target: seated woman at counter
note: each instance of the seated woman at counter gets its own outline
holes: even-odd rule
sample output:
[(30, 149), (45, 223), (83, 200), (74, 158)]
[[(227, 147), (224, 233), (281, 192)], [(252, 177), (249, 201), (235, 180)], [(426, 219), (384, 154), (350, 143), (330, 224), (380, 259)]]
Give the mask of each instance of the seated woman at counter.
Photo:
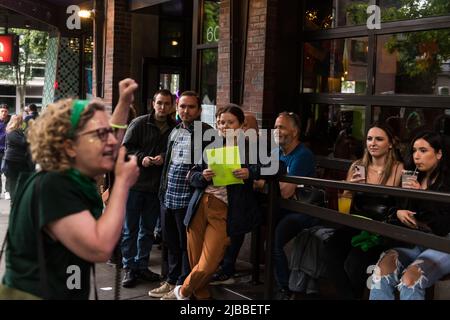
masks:
[[(370, 300), (393, 300), (395, 289), (399, 291), (400, 300), (425, 300), (425, 289), (430, 287), (445, 275), (450, 273), (450, 254), (418, 246), (399, 247), (388, 250), (382, 254), (372, 277), (372, 284), (370, 294)], [(410, 160), (419, 172), (417, 181), (411, 180), (407, 187), (420, 190), (427, 190), (441, 192), (450, 192), (450, 185), (448, 167), (448, 154), (443, 138), (435, 132), (425, 132), (418, 135), (412, 140), (411, 147)], [(434, 202), (418, 199), (409, 199), (404, 207), (391, 209), (400, 222), (407, 227), (426, 231), (441, 236), (448, 236), (450, 229), (450, 204)]]

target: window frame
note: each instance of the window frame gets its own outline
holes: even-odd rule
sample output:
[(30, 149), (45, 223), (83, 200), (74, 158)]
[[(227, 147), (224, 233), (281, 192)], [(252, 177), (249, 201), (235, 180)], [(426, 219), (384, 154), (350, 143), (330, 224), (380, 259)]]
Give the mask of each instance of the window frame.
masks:
[[(381, 22), (381, 28), (377, 29), (369, 30), (366, 25), (348, 26), (343, 26), (329, 29), (309, 31), (304, 29), (304, 16), (306, 5), (304, 1), (300, 7), (299, 24), (299, 37), (298, 41), (300, 65), (300, 76), (298, 88), (299, 96), (300, 100), (307, 104), (326, 104), (349, 105), (364, 105), (366, 111), (365, 120), (365, 127), (368, 128), (373, 121), (372, 117), (374, 106), (420, 107), (424, 109), (433, 108), (448, 109), (450, 105), (450, 96), (422, 95), (399, 94), (387, 95), (375, 94), (375, 89), (377, 36), (381, 35), (408, 32), (426, 31), (450, 28), (450, 14), (446, 15), (427, 17), (418, 19)], [(357, 95), (338, 93), (302, 93), (303, 86), (304, 42), (310, 42), (324, 40), (330, 40), (346, 38), (364, 37), (368, 37), (367, 85), (366, 94)], [(370, 0), (367, 5), (379, 5), (381, 0)]]

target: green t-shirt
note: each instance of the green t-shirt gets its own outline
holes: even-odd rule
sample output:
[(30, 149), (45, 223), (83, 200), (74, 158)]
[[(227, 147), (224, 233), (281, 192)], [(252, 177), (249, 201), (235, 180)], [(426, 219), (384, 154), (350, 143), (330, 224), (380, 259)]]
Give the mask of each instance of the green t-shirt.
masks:
[[(34, 181), (24, 191), (16, 206), (11, 212), (9, 220), (9, 238), (6, 253), (6, 271), (3, 280), (4, 285), (25, 291), (40, 297), (41, 285), (39, 279), (39, 265), (37, 251), (37, 229), (32, 216), (31, 208), (32, 194), (34, 190)], [(80, 258), (70, 251), (59, 242), (52, 239), (43, 231), (44, 255), (46, 264), (48, 281), (49, 298), (66, 300), (71, 299), (89, 299), (91, 263)], [(88, 209), (97, 220), (101, 213), (94, 209), (94, 204), (83, 193), (78, 185), (65, 173), (47, 172), (42, 174), (40, 193), (37, 198), (41, 206), (39, 227), (41, 228), (52, 222), (74, 213), (78, 213)], [(81, 276), (78, 283), (76, 277), (77, 273)], [(76, 284), (80, 284), (79, 289)]]

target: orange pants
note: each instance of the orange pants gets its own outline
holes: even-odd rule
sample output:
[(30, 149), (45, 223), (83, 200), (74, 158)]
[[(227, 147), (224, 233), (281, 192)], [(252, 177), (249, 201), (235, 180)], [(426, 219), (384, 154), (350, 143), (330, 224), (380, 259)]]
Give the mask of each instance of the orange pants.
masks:
[(181, 294), (184, 296), (193, 296), (198, 299), (207, 299), (211, 297), (208, 286), (211, 277), (216, 271), (220, 263), (224, 256), (226, 249), (230, 243), (230, 239), (227, 234), (227, 214), (228, 208), (226, 204), (212, 195), (205, 193), (202, 197), (199, 207), (192, 220), (187, 230), (187, 243), (189, 260), (191, 268), (191, 272), (185, 280), (181, 288)]

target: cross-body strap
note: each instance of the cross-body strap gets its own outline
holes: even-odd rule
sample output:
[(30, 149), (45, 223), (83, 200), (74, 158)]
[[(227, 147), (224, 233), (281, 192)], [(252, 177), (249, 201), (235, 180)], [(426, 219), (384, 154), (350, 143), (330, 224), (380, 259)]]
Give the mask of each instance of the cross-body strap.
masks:
[(92, 263), (93, 282), (94, 290), (94, 298), (95, 300), (99, 300), (98, 298), (98, 294), (97, 290), (96, 281), (95, 264), (96, 263)]
[(41, 186), (41, 175), (37, 175), (35, 179), (34, 187), (34, 191), (32, 197), (31, 205), (31, 209), (34, 221), (38, 229), (37, 235), (38, 247), (38, 260), (39, 266), (40, 282), (42, 298), (48, 300), (50, 296), (49, 295), (48, 281), (46, 265), (45, 260), (45, 255), (43, 237), (43, 232), (40, 228), (40, 223), (39, 214), (41, 211), (41, 207), (38, 201), (38, 195), (40, 194)]
[(0, 263), (2, 260), (2, 258), (4, 250), (5, 249), (8, 236), (8, 232), (6, 232), (1, 246), (0, 253)]

